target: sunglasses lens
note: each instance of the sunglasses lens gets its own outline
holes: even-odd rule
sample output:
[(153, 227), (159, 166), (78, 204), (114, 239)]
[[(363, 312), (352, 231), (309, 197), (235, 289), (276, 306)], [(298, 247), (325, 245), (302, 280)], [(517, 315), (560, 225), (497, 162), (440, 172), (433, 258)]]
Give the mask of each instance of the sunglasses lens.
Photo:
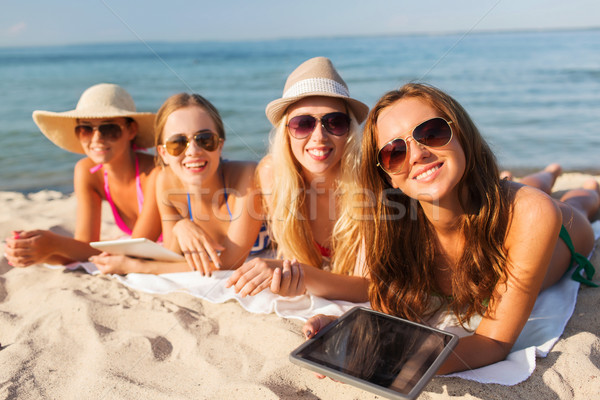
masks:
[(164, 146), (166, 150), (170, 155), (174, 156), (178, 156), (184, 152), (188, 144), (188, 140), (186, 136), (182, 135), (171, 136), (165, 143)]
[(198, 146), (210, 152), (214, 151), (218, 148), (219, 140), (218, 135), (211, 132), (203, 132), (194, 136), (195, 141)]
[[(121, 126), (117, 124), (102, 124), (97, 127), (98, 131), (99, 131), (103, 140), (108, 140), (112, 141), (117, 140), (121, 137), (122, 133)], [(80, 138), (87, 139), (91, 139), (94, 133), (94, 126), (88, 125), (79, 125), (75, 127), (75, 131), (76, 135)]]
[(391, 172), (396, 172), (400, 170), (406, 158), (407, 153), (407, 149), (406, 142), (402, 139), (396, 139), (391, 142), (387, 144), (382, 148), (380, 150), (378, 154), (378, 162), (386, 171)]
[(92, 136), (95, 129), (91, 126), (85, 125), (79, 125), (75, 127), (75, 132), (78, 137), (83, 137)]
[(314, 131), (316, 123), (316, 118), (310, 115), (302, 115), (291, 118), (288, 123), (288, 128), (291, 134), (296, 138), (300, 139), (305, 138), (311, 134)]
[(103, 139), (108, 140), (113, 140), (111, 141), (117, 140), (121, 137), (122, 131), (120, 125), (116, 124), (103, 124), (98, 127), (99, 132), (100, 132)]
[(350, 125), (350, 118), (345, 113), (339, 112), (327, 114), (322, 117), (322, 121), (323, 125), (328, 132), (333, 135), (338, 136), (342, 136), (348, 133)]
[(442, 147), (450, 142), (452, 135), (452, 131), (448, 123), (443, 118), (435, 118), (424, 122), (418, 126), (413, 131), (413, 138), (421, 144), (430, 147)]

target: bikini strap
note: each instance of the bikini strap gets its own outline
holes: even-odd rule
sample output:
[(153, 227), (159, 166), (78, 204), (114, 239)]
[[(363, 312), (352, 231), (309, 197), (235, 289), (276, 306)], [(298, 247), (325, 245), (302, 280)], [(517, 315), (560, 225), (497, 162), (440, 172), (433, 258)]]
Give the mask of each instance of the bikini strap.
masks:
[[(230, 222), (232, 219), (232, 214), (228, 204), (228, 197), (227, 188), (226, 188), (224, 175), (223, 168), (221, 168), (221, 175), (223, 183), (224, 191), (224, 197), (228, 213), (230, 217)], [(188, 192), (187, 194), (188, 212), (190, 219), (190, 221), (193, 221), (193, 217), (191, 203), (190, 193)], [(221, 162), (222, 164), (222, 159)]]
[(190, 219), (190, 221), (193, 221), (193, 218), (191, 204), (190, 194), (188, 191), (187, 195), (188, 211), (188, 212)]
[(127, 226), (121, 217), (115, 204), (110, 193), (108, 182), (108, 177), (106, 169), (104, 172), (104, 189), (107, 201), (112, 209), (114, 219), (117, 225), (125, 234), (130, 235), (132, 234), (132, 230)]
[(144, 199), (143, 192), (141, 184), (141, 180), (139, 170), (139, 162), (137, 152), (135, 154), (135, 165), (136, 185), (137, 199), (138, 205), (138, 209), (139, 213), (141, 213)]
[[(574, 262), (578, 264), (571, 276), (572, 279), (576, 281), (592, 287), (598, 287), (598, 284), (591, 281), (595, 272), (595, 268), (587, 258), (579, 253), (576, 253), (571, 239), (569, 234), (563, 224), (560, 231), (559, 236), (568, 248), (571, 254), (571, 264)], [(582, 269), (587, 278), (582, 275)]]

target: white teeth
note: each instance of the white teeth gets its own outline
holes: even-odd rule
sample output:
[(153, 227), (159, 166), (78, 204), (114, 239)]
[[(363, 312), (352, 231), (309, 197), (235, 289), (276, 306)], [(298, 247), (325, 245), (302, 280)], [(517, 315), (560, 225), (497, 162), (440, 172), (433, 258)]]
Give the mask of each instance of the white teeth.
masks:
[(207, 163), (205, 160), (204, 162), (186, 163), (185, 164), (186, 167), (189, 168), (193, 168), (191, 169), (198, 168), (203, 168)]
[(313, 156), (321, 157), (329, 153), (330, 150), (329, 150), (311, 149), (309, 150), (308, 150), (310, 154), (315, 155)]
[(426, 171), (416, 176), (415, 179), (417, 180), (425, 178), (429, 176), (439, 169), (440, 167), (440, 165), (437, 166)]

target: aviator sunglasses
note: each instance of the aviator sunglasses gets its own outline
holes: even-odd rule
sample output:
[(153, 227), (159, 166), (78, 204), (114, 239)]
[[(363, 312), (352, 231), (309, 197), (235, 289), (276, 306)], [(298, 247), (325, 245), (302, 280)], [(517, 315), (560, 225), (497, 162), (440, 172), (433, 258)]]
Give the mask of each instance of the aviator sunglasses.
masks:
[[(447, 121), (440, 117), (436, 117), (423, 122), (418, 125), (412, 130), (411, 137), (419, 144), (427, 147), (436, 148), (442, 147), (446, 145), (451, 141), (453, 134), (451, 126), (452, 121)], [(400, 171), (407, 157), (408, 148), (407, 141), (402, 138), (395, 138), (383, 146), (377, 153), (377, 166), (381, 167), (384, 171), (390, 174), (398, 174)]]
[(209, 131), (204, 131), (196, 134), (189, 138), (183, 134), (174, 135), (168, 138), (162, 146), (171, 156), (179, 156), (187, 149), (191, 142), (193, 140), (197, 146), (211, 152), (216, 150), (221, 140), (218, 135), (219, 134)]
[(94, 130), (98, 130), (103, 140), (114, 141), (118, 140), (122, 134), (122, 129), (120, 124), (114, 123), (107, 123), (96, 126), (88, 125), (77, 125), (75, 128), (75, 133), (80, 139), (87, 140), (91, 140), (94, 134)]
[(315, 129), (318, 121), (327, 132), (335, 136), (343, 136), (349, 132), (350, 122), (350, 117), (346, 114), (342, 112), (333, 112), (324, 115), (320, 118), (310, 115), (299, 115), (290, 119), (287, 126), (291, 135), (297, 139), (304, 139), (311, 135)]

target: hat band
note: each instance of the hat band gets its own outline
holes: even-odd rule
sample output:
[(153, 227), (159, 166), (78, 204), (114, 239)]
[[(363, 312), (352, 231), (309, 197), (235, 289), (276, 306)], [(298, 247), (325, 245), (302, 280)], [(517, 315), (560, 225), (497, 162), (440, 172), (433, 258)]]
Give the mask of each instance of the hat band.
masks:
[(283, 95), (282, 98), (287, 98), (300, 96), (309, 93), (329, 93), (349, 97), (349, 92), (346, 86), (334, 80), (323, 78), (312, 78), (300, 81), (291, 86)]

